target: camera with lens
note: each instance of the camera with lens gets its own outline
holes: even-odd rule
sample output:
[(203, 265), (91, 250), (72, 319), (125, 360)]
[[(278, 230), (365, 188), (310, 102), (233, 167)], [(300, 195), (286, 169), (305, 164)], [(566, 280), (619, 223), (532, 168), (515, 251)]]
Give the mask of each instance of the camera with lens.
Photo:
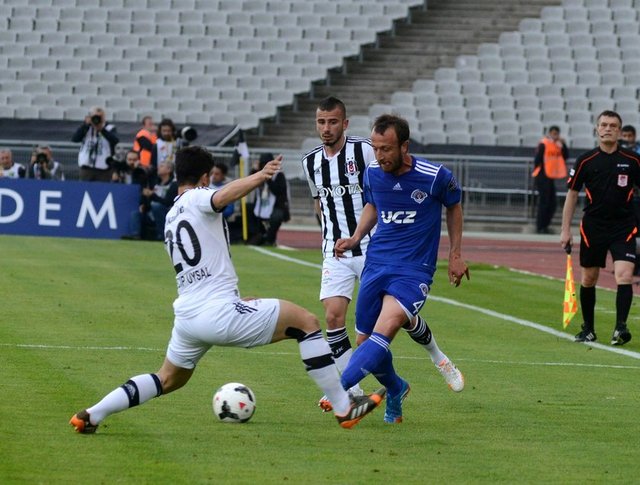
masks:
[(37, 153), (35, 157), (35, 162), (39, 164), (48, 164), (49, 161), (47, 155), (44, 153)]
[(99, 125), (102, 121), (102, 119), (101, 115), (97, 114), (95, 114), (91, 116), (91, 123), (95, 125)]

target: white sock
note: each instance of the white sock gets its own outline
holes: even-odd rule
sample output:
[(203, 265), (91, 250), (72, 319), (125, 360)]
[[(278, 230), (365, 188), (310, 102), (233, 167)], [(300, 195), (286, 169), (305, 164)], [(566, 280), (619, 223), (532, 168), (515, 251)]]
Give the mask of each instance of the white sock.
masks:
[(322, 334), (319, 330), (307, 335), (299, 343), (300, 353), (308, 374), (315, 382), (331, 402), (335, 413), (342, 415), (346, 413), (350, 406), (350, 400), (348, 394), (342, 387), (340, 380), (340, 375), (332, 357), (331, 351), (329, 346), (322, 336)]
[(159, 378), (154, 374), (145, 374), (133, 377), (123, 385), (112, 391), (96, 404), (86, 410), (90, 415), (90, 420), (92, 424), (97, 425), (109, 415), (134, 407), (162, 394), (162, 389)]
[(416, 323), (413, 329), (406, 331), (412, 339), (427, 350), (433, 363), (436, 365), (440, 364), (442, 361), (447, 359), (447, 357), (439, 348), (436, 342), (435, 337), (432, 333), (425, 320), (419, 315), (416, 318)]

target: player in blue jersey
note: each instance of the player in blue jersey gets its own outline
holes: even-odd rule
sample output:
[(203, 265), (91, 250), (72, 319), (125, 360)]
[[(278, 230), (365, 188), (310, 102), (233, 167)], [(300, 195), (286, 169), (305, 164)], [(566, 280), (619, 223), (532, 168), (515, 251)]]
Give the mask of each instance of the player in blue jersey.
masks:
[(343, 388), (348, 389), (371, 373), (387, 387), (387, 404), (384, 420), (391, 423), (402, 422), (402, 402), (410, 390), (409, 384), (397, 375), (393, 367), (389, 344), (401, 328), (407, 330), (412, 339), (425, 348), (453, 391), (460, 392), (464, 387), (464, 378), (458, 369), (438, 347), (429, 327), (419, 313), (428, 295), (435, 270), (440, 237), (442, 207), (446, 207), (446, 221), (450, 245), (448, 274), (451, 283), (458, 287), (464, 275), (469, 279), (469, 270), (461, 256), (461, 246), (463, 219), (461, 204), (461, 190), (452, 172), (443, 166), (412, 156), (409, 152), (409, 127), (405, 119), (386, 113), (375, 120), (371, 137), (376, 159), (367, 169), (364, 180), (365, 205), (358, 225), (352, 237), (338, 240), (334, 249), (338, 257), (355, 245), (378, 224), (369, 244), (356, 307), (356, 327), (359, 347), (353, 354), (342, 376)]

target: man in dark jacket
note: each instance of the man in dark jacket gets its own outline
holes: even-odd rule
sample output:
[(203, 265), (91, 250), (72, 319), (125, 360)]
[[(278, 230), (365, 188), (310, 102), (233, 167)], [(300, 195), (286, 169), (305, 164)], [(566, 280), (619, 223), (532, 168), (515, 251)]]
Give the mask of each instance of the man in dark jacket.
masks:
[[(285, 176), (282, 172), (278, 173), (256, 190), (254, 210), (254, 214), (262, 223), (262, 237), (261, 244), (268, 245), (275, 245), (278, 231), (282, 223), (290, 220), (288, 188), (288, 183)], [(275, 158), (272, 153), (265, 153), (260, 156), (258, 170), (262, 170), (267, 163)]]

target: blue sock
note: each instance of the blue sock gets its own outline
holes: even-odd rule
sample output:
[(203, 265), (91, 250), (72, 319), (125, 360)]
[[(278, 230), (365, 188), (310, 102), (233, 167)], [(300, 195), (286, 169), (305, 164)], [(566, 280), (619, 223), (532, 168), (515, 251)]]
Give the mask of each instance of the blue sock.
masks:
[(400, 393), (402, 388), (402, 382), (395, 372), (392, 362), (392, 355), (389, 349), (390, 339), (378, 333), (374, 332), (369, 339), (360, 345), (352, 355), (347, 367), (344, 371), (341, 378), (343, 388), (348, 389), (352, 387), (365, 377), (369, 373), (373, 374), (380, 383), (386, 387), (390, 395), (396, 395)]

